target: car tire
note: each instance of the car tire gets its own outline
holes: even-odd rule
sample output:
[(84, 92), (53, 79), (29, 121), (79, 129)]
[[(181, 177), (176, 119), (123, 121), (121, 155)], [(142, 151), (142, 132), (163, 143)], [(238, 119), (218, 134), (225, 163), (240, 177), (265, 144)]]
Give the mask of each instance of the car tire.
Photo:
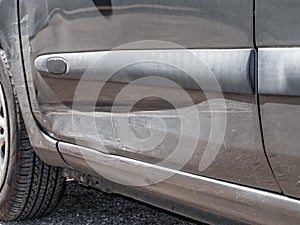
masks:
[(62, 175), (62, 169), (57, 167), (50, 166), (41, 161), (35, 153), (30, 143), (21, 113), (16, 95), (8, 62), (4, 51), (0, 49), (0, 132), (0, 220), (6, 221), (21, 220), (44, 216), (52, 212), (59, 202), (63, 193), (65, 186), (65, 179)]

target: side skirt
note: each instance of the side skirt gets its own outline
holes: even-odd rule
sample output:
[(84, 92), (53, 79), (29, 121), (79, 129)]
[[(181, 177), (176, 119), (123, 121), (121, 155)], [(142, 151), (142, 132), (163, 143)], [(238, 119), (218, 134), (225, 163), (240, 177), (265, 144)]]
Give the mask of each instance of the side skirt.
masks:
[[(172, 170), (162, 167), (118, 156), (98, 152), (98, 151), (66, 143), (59, 142), (58, 146), (64, 158), (75, 170), (79, 170), (98, 178), (106, 186), (110, 188), (110, 192), (118, 193), (162, 208), (194, 219), (214, 224), (229, 224), (238, 223), (261, 224), (297, 224), (300, 220), (300, 201), (272, 193), (212, 179)], [(163, 176), (170, 177), (163, 181), (156, 183)], [(144, 182), (145, 186), (133, 186)]]

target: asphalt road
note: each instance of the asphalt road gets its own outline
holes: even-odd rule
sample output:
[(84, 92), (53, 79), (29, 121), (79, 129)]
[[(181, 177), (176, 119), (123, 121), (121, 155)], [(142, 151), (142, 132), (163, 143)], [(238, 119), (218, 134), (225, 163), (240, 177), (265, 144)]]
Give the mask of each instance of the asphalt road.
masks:
[(136, 225), (141, 224), (162, 224), (166, 225), (170, 224), (194, 225), (199, 223), (167, 212), (121, 196), (106, 194), (94, 189), (83, 187), (75, 183), (70, 183), (67, 188), (62, 200), (57, 209), (52, 214), (47, 217), (24, 222), (8, 222), (6, 223), (0, 222), (0, 225), (61, 225), (75, 224), (78, 225), (84, 224), (85, 225), (95, 224), (99, 225), (124, 224)]

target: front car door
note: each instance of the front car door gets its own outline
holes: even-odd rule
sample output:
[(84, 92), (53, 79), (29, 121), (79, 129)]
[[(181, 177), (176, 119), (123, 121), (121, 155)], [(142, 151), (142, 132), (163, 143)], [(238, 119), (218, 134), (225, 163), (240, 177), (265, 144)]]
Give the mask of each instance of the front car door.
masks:
[(118, 155), (178, 170), (240, 184), (280, 192), (268, 163), (263, 147), (257, 107), (255, 69), (255, 60), (256, 54), (253, 42), (253, 15), (254, 5), (252, 0), (188, 0), (184, 1), (170, 0), (77, 0), (49, 0), (43, 1), (28, 0), (21, 1), (20, 10), (21, 29), (24, 57), (28, 62), (25, 66), (33, 112), (40, 126), (55, 139), (88, 147), (105, 153)]

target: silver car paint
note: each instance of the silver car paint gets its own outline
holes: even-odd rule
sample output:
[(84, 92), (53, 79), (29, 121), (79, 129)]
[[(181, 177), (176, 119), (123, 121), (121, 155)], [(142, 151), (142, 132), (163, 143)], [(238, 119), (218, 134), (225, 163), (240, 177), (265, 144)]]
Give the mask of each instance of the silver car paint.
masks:
[[(57, 139), (75, 143), (73, 127), (70, 117), (73, 112), (70, 107), (72, 106), (78, 80), (72, 79), (43, 76), (37, 72), (34, 66), (34, 61), (38, 56), (47, 54), (73, 52), (84, 58), (84, 52), (110, 50), (120, 45), (119, 50), (126, 48), (125, 43), (148, 40), (160, 40), (161, 44), (154, 43), (146, 46), (141, 44), (130, 48), (138, 50), (145, 48), (159, 49), (170, 48), (165, 42), (174, 42), (184, 48), (191, 48), (195, 49), (208, 48), (212, 49), (223, 48), (225, 58), (218, 57), (218, 50), (207, 55), (202, 58), (213, 59), (208, 64), (210, 70), (220, 71), (217, 75), (228, 87), (222, 87), (224, 92), (228, 92), (226, 99), (228, 106), (228, 112), (224, 111), (220, 104), (216, 110), (224, 113), (228, 118), (224, 141), (220, 152), (211, 166), (204, 171), (199, 171), (197, 162), (201, 156), (208, 142), (210, 126), (206, 126), (202, 139), (199, 143), (195, 155), (184, 169), (190, 172), (242, 184), (280, 192), (269, 166), (264, 153), (256, 105), (256, 97), (254, 93), (249, 92), (250, 78), (243, 79), (246, 71), (247, 76), (254, 76), (254, 68), (249, 56), (245, 60), (239, 65), (231, 66), (230, 59), (236, 58), (236, 48), (246, 48), (251, 50), (253, 44), (252, 40), (253, 2), (249, 0), (213, 1), (200, 0), (176, 1), (129, 1), (113, 0), (107, 5), (103, 5), (99, 0), (95, 5), (93, 1), (72, 1), (72, 4), (67, 4), (63, 1), (26, 1), (21, 8), (21, 16), (25, 21), (22, 32), (29, 34), (30, 54), (26, 56), (29, 62), (25, 68), (32, 81), (29, 86), (33, 111), (38, 121), (51, 136)], [(109, 127), (102, 129), (100, 133), (109, 144), (111, 153), (124, 155), (147, 162), (162, 160), (175, 144), (178, 133), (171, 134), (172, 140), (159, 151), (145, 153), (123, 150)], [(105, 101), (96, 106), (100, 117), (96, 120), (101, 128), (106, 120), (101, 113), (108, 109), (101, 106), (109, 104)], [(160, 109), (162, 102), (153, 102), (156, 113), (154, 117), (163, 118), (169, 116), (168, 111)], [(89, 135), (89, 141), (85, 141), (85, 146), (97, 146), (98, 138)], [(205, 116), (207, 109), (199, 109), (199, 113), (203, 118), (203, 124), (210, 124), (212, 120)], [(90, 94), (94, 93), (99, 82), (91, 81), (89, 85)], [(227, 79), (241, 81), (242, 85), (235, 82), (230, 83)], [(88, 97), (83, 99), (82, 105), (88, 104)], [(89, 133), (85, 131), (77, 136), (81, 141), (81, 136)], [(80, 113), (86, 118), (89, 114), (84, 115), (88, 107)], [(147, 114), (140, 112), (139, 118), (144, 118)], [(153, 86), (153, 94), (157, 87)], [(75, 73), (68, 76), (74, 77)], [(240, 67), (235, 71), (236, 66)], [(245, 90), (240, 89), (245, 86)]]
[[(50, 164), (57, 165), (64, 167), (68, 167), (58, 153), (56, 148), (57, 142), (53, 139), (46, 135), (43, 135), (36, 124), (32, 114), (27, 93), (25, 78), (25, 74), (23, 72), (18, 29), (17, 2), (16, 0), (0, 0), (0, 11), (1, 19), (4, 18), (0, 24), (0, 42), (1, 46), (7, 53), (15, 83), (17, 93), (24, 119), (30, 135), (32, 143), (40, 157)], [(243, 196), (249, 197), (246, 202), (253, 200), (252, 207), (245, 210), (243, 216), (246, 217), (243, 221), (250, 221), (258, 217), (256, 215), (262, 215), (261, 208), (256, 206), (259, 206), (261, 201), (264, 201), (268, 195), (268, 202), (266, 206), (269, 210), (274, 210), (278, 212), (288, 211), (289, 207), (294, 212), (296, 216), (299, 211), (299, 202), (289, 198), (281, 197), (275, 194), (270, 194), (266, 192), (262, 192), (262, 195), (258, 195), (257, 191), (252, 192), (248, 189), (241, 186), (236, 185), (235, 189), (227, 183), (222, 183), (229, 188), (231, 193), (233, 190), (233, 195), (229, 197), (229, 202), (238, 197), (236, 193), (244, 189)], [(40, 27), (30, 28), (32, 31), (28, 32), (27, 21), (29, 12), (33, 14), (37, 11), (35, 7), (30, 7), (32, 8), (20, 17), (21, 27), (23, 30), (22, 36), (23, 52), (26, 60), (27, 71), (31, 71), (28, 66), (31, 66), (28, 55), (32, 53), (32, 51), (28, 42), (28, 37), (33, 38), (32, 34), (35, 29), (39, 30), (43, 29), (43, 23), (41, 23)], [(164, 196), (163, 191), (170, 189), (170, 186), (166, 187), (162, 185), (161, 189), (157, 189), (152, 192), (146, 192), (143, 196), (142, 191), (138, 195), (138, 192), (134, 191), (129, 194), (130, 190), (126, 189), (122, 194), (128, 194), (140, 199), (145, 200), (145, 196), (159, 192), (161, 194), (159, 199), (154, 204), (162, 206), (161, 201)], [(212, 209), (210, 203), (216, 198), (202, 199), (197, 202), (202, 202), (204, 205), (193, 213), (199, 213), (199, 210), (208, 210)], [(226, 217), (231, 217), (231, 213), (235, 213), (242, 209), (239, 207), (231, 212), (227, 212), (228, 205), (224, 203), (223, 210), (225, 210)], [(268, 224), (268, 221), (273, 224), (279, 221), (272, 221), (272, 214), (266, 217), (267, 219), (261, 218), (261, 223)], [(206, 189), (209, 190), (214, 190), (216, 187), (215, 180), (211, 180), (213, 185)], [(32, 77), (27, 77), (29, 82), (28, 89), (32, 88)], [(298, 31), (288, 24), (284, 27), (289, 27), (293, 33)], [(291, 45), (297, 45), (299, 38), (295, 38)], [(186, 175), (187, 180), (178, 183), (185, 184), (191, 182)], [(213, 214), (218, 215), (220, 211), (210, 210)], [(180, 209), (188, 210), (189, 205), (185, 205)], [(297, 17), (292, 20), (292, 24), (297, 24)], [(29, 5), (31, 1), (20, 1), (20, 6), (24, 7), (21, 3), (28, 2)], [(291, 220), (284, 220), (289, 224), (293, 224), (293, 219)], [(294, 2), (293, 9), (298, 10), (296, 6), (297, 2)], [(249, 40), (245, 46), (251, 46), (251, 40)], [(48, 48), (47, 43), (39, 49)], [(272, 42), (275, 46), (280, 45), (279, 42)], [(223, 185), (218, 192), (221, 193), (224, 189)], [(171, 203), (175, 206), (178, 201), (176, 200)], [(266, 3), (271, 1), (263, 0), (260, 3)], [(40, 2), (41, 6), (43, 1), (35, 2), (36, 5)], [(196, 184), (201, 187), (202, 182)], [(77, 50), (80, 49), (80, 46), (76, 46)], [(163, 206), (167, 209), (171, 210), (173, 209)], [(277, 16), (277, 11), (273, 13)], [(208, 44), (213, 42), (208, 40)], [(43, 11), (41, 12), (42, 16), (44, 16)], [(296, 225), (298, 220), (294, 221)], [(288, 1), (280, 1), (284, 3)], [(63, 48), (63, 44), (59, 45)], [(293, 204), (289, 203), (293, 200)], [(178, 211), (176, 208), (172, 210)], [(179, 192), (177, 196), (181, 195)], [(180, 200), (181, 203), (185, 201)], [(198, 176), (197, 178), (203, 179)], [(284, 202), (287, 200), (286, 205)], [(55, 38), (55, 32), (53, 32)], [(288, 36), (284, 36), (286, 39)], [(221, 218), (217, 216), (216, 218)]]
[(300, 197), (300, 144), (299, 134), (300, 126), (300, 69), (299, 65), (300, 53), (300, 48), (259, 48), (259, 58), (258, 71), (259, 83), (260, 105), (265, 147), (272, 167), (276, 177), (284, 193), (291, 196)]

